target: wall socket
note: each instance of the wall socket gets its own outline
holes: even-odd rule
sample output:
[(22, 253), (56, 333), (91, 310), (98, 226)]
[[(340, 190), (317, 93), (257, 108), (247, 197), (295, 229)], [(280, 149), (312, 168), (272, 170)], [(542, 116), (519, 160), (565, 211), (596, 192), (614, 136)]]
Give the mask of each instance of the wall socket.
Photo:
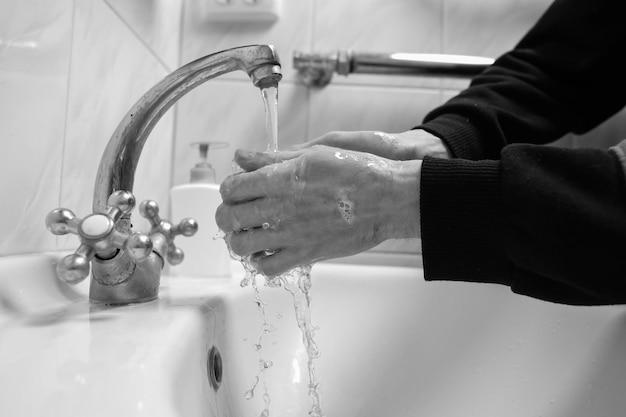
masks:
[(280, 13), (281, 0), (205, 0), (201, 3), (203, 10), (203, 15), (208, 21), (221, 22), (272, 22), (279, 19)]

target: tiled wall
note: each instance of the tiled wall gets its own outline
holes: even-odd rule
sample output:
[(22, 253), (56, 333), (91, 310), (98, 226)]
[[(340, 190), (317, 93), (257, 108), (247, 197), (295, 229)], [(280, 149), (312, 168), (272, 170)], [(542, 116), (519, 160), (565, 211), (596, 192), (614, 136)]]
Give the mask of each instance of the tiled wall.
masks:
[[(74, 237), (55, 238), (45, 229), (44, 219), (48, 211), (60, 205), (71, 208), (80, 218), (90, 213), (96, 170), (105, 145), (121, 119), (134, 102), (150, 87), (178, 66), (182, 0), (59, 0), (42, 2), (37, 0), (1, 0), (0, 6), (0, 154), (2, 205), (0, 221), (0, 255), (5, 255), (75, 248), (78, 240)], [(167, 191), (171, 182), (171, 160), (174, 117), (173, 113), (166, 115), (157, 126), (144, 150), (138, 171), (135, 190), (138, 198), (154, 198), (167, 204)]]
[[(282, 148), (332, 130), (365, 130), (402, 131), (418, 124), (425, 113), (467, 83), (418, 78), (354, 75), (347, 77), (336, 76), (328, 87), (312, 91), (300, 85), (290, 63), (294, 50), (325, 52), (340, 48), (369, 51), (462, 53), (495, 57), (512, 46), (548, 5), (549, 0), (365, 0), (357, 2), (342, 0), (282, 0), (282, 16), (274, 24), (209, 23), (203, 13), (203, 0), (1, 0), (0, 7), (0, 155), (2, 203), (0, 222), (0, 255), (68, 249), (76, 246), (76, 238), (54, 238), (43, 227), (47, 211), (60, 205), (71, 208), (81, 217), (90, 212), (96, 169), (108, 139), (130, 106), (151, 86), (177, 67), (200, 56), (227, 48), (254, 43), (274, 43), (282, 57), (284, 77), (279, 90), (279, 143)], [(264, 112), (260, 95), (244, 74), (232, 74), (210, 82), (190, 93), (160, 121), (145, 147), (136, 178), (137, 199), (154, 198), (166, 209), (170, 186), (187, 182), (188, 170), (197, 159), (190, 143), (201, 140), (229, 141), (232, 146), (211, 158), (220, 180), (231, 172), (231, 153), (238, 147), (265, 150)], [(577, 146), (578, 137), (564, 139), (565, 146)], [(601, 128), (611, 134), (611, 122)]]

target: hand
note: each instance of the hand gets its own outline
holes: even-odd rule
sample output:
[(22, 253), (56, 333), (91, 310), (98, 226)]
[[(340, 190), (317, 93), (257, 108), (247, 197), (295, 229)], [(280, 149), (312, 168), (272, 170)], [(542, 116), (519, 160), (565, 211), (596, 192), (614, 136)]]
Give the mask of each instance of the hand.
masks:
[(276, 253), (257, 259), (257, 268), (269, 277), (285, 272), (296, 266), (310, 264), (321, 260), (350, 255), (364, 251), (390, 238), (419, 237), (419, 175), (422, 161), (394, 161), (366, 153), (317, 145), (305, 149), (271, 153), (259, 153), (237, 151), (235, 160), (246, 170), (255, 169), (230, 176), (220, 185), (223, 203), (217, 210), (216, 223), (227, 234), (231, 248), (236, 255), (245, 256), (269, 250)]
[(399, 133), (387, 133), (376, 131), (346, 132), (331, 132), (310, 141), (295, 146), (289, 149), (294, 150), (307, 148), (317, 145), (323, 145), (335, 147), (347, 150), (366, 152), (393, 160), (404, 160), (423, 159), (426, 155), (441, 158), (450, 158), (451, 154), (439, 138), (421, 129), (417, 129)]

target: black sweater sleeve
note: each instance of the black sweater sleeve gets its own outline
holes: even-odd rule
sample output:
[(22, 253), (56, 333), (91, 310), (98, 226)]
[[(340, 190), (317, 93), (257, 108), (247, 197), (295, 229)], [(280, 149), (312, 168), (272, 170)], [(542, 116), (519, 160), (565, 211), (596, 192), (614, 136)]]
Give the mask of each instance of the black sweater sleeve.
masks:
[(586, 132), (621, 109), (626, 101), (626, 79), (620, 57), (626, 46), (626, 2), (611, 0), (556, 0), (536, 24), (514, 49), (497, 59), (495, 64), (473, 79), (470, 87), (427, 115), (421, 128), (440, 136), (448, 145), (455, 157), (470, 159), (499, 158), (502, 147), (512, 143), (547, 143), (557, 139), (567, 132), (581, 133)]
[(605, 0), (557, 0), (513, 51), (500, 57), (494, 65), (474, 80), (468, 89), (427, 115), (421, 127), (442, 138), (456, 158), (449, 160), (426, 158), (422, 166), (421, 183), (421, 208), (422, 240), (425, 275), (427, 280), (454, 280), (508, 284), (515, 292), (550, 301), (572, 304), (601, 304), (626, 303), (626, 184), (622, 167), (615, 153), (607, 151), (561, 149), (537, 145), (557, 139), (567, 132), (585, 132), (621, 109), (626, 99), (626, 78), (619, 74), (615, 53), (626, 45), (626, 26), (620, 21), (626, 10), (626, 2)]

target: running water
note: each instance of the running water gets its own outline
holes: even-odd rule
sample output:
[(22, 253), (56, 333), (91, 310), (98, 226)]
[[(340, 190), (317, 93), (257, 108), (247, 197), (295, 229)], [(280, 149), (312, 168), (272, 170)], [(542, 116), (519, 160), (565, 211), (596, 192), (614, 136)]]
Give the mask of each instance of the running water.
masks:
[(266, 133), (268, 141), (267, 150), (269, 152), (274, 152), (278, 151), (278, 85), (261, 89), (263, 100), (265, 106), (266, 124)]
[(314, 362), (312, 362), (320, 356), (319, 350), (314, 338), (316, 328), (311, 323), (310, 313), (311, 299), (310, 295), (311, 283), (311, 265), (308, 265), (295, 268), (288, 272), (278, 277), (286, 290), (292, 294), (294, 301), (294, 306), (297, 323), (302, 333), (302, 340), (308, 356), (308, 362), (307, 362), (309, 377), (308, 393), (312, 401), (312, 407), (308, 414), (312, 417), (323, 417), (321, 406), (320, 391), (320, 385), (317, 381), (315, 373)]
[[(269, 287), (283, 287), (292, 295), (294, 302), (294, 307), (297, 324), (302, 334), (302, 338), (308, 357), (307, 363), (309, 378), (308, 392), (313, 404), (308, 414), (312, 417), (323, 417), (320, 396), (320, 385), (317, 381), (314, 366), (314, 360), (321, 356), (314, 338), (316, 328), (311, 323), (310, 313), (311, 301), (310, 291), (311, 287), (311, 265), (294, 268), (285, 274), (272, 278), (265, 277), (265, 285)], [(243, 395), (247, 399), (252, 399), (262, 376), (263, 380), (265, 408), (261, 413), (261, 417), (269, 417), (269, 406), (271, 399), (265, 383), (264, 372), (272, 363), (264, 361), (261, 355), (264, 335), (274, 330), (273, 326), (266, 321), (265, 304), (261, 299), (255, 278), (260, 275), (250, 257), (238, 257), (229, 249), (232, 258), (241, 262), (245, 271), (245, 275), (240, 284), (243, 288), (249, 285), (253, 287), (255, 295), (255, 301), (259, 309), (263, 328), (257, 342), (253, 346), (258, 353), (260, 366), (259, 373), (254, 379), (252, 387)], [(276, 152), (278, 148), (278, 120), (277, 114), (278, 92), (277, 86), (261, 89), (266, 114), (266, 129), (268, 140), (267, 152)], [(272, 251), (266, 251), (265, 256), (272, 256)], [(273, 226), (268, 224), (262, 224), (265, 229)]]

